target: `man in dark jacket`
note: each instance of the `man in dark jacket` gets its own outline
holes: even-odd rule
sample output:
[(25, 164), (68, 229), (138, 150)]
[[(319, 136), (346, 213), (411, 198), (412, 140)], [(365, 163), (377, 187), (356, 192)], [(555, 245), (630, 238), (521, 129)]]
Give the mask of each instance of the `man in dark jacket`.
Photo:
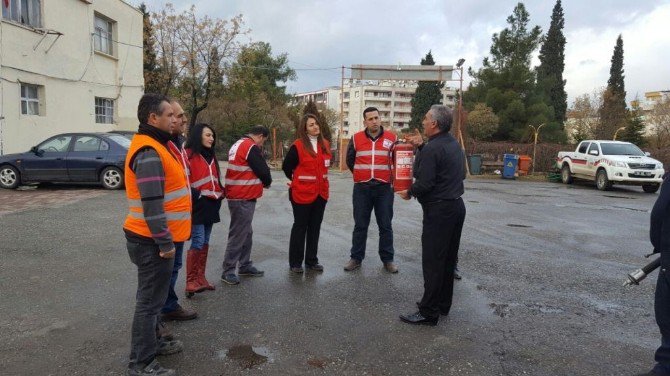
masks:
[(422, 254), (422, 265), (424, 281), (424, 295), (418, 304), (419, 312), (400, 316), (402, 321), (411, 324), (436, 325), (441, 315), (448, 315), (452, 303), (454, 272), (466, 210), (461, 196), (464, 192), (464, 167), (463, 154), (459, 144), (449, 132), (453, 121), (451, 111), (443, 105), (433, 105), (423, 118), (424, 135), (428, 137), (428, 142), (424, 144), (421, 135), (409, 136), (407, 140), (418, 148), (414, 164), (414, 182), (408, 190), (398, 192), (402, 199), (408, 200), (412, 197), (416, 197), (423, 207)]
[(650, 224), (650, 239), (654, 248), (654, 252), (660, 252), (661, 264), (658, 276), (655, 295), (655, 317), (661, 333), (661, 344), (655, 354), (655, 359), (657, 363), (652, 371), (643, 375), (655, 375), (670, 376), (670, 256), (670, 179), (666, 177), (660, 191), (659, 196), (652, 210)]

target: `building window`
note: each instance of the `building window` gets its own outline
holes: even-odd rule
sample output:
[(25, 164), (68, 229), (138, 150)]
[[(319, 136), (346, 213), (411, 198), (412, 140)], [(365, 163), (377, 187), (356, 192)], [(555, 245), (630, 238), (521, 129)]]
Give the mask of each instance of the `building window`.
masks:
[(4, 6), (5, 2), (3, 0), (0, 5), (2, 8), (2, 14), (3, 18), (9, 20), (34, 27), (41, 27), (41, 0), (9, 0), (9, 7)]
[(113, 30), (114, 22), (108, 19), (96, 14), (95, 16), (94, 23), (95, 30), (94, 35), (94, 42), (95, 50), (112, 56), (114, 52), (113, 47)]
[(96, 123), (107, 124), (112, 124), (114, 119), (113, 120), (114, 106), (114, 100), (106, 98), (96, 97), (95, 100), (95, 109)]
[(40, 115), (40, 87), (36, 85), (24, 84), (20, 84), (21, 96), (21, 113), (24, 115)]

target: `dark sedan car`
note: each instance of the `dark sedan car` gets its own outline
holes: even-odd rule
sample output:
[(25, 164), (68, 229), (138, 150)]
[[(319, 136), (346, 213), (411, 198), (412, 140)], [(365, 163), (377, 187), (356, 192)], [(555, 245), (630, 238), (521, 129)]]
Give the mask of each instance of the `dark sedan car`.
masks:
[(39, 182), (99, 182), (105, 189), (119, 189), (123, 187), (124, 180), (123, 176), (124, 162), (131, 141), (122, 135), (106, 133), (69, 133), (54, 136), (37, 145), (27, 152), (0, 156), (0, 188), (13, 189), (24, 183)]

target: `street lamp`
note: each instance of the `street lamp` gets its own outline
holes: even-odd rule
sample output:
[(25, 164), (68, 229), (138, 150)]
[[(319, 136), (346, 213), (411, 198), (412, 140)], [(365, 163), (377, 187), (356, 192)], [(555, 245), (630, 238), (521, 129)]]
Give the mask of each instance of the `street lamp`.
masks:
[(536, 127), (535, 127), (531, 125), (527, 125), (533, 130), (534, 136), (533, 154), (532, 165), (532, 173), (534, 176), (535, 168), (536, 150), (536, 146), (539, 133), (541, 128), (546, 123), (543, 123)]
[(624, 130), (627, 128), (625, 127), (621, 127), (617, 129), (614, 134), (613, 139), (614, 140), (616, 140), (617, 135), (619, 131)]
[[(462, 120), (463, 116), (462, 105), (463, 99), (462, 95), (463, 87), (463, 65), (465, 61), (465, 58), (460, 58), (457, 62), (456, 67), (459, 72), (459, 80), (460, 84), (459, 89), (459, 100), (457, 112), (458, 116), (457, 131), (458, 129), (457, 136), (462, 148), (463, 153), (465, 156), (465, 149), (464, 140), (462, 134)], [(466, 170), (466, 176), (470, 176), (469, 169), (467, 158), (465, 158)]]

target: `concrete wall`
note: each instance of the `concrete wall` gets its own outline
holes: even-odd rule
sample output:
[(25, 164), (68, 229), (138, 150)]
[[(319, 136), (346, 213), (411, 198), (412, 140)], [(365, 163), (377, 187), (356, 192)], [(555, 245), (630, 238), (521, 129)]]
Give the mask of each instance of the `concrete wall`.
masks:
[[(121, 0), (90, 1), (78, 0), (42, 0), (42, 29), (35, 29), (3, 19), (0, 23), (0, 112), (2, 131), (2, 150), (4, 154), (24, 151), (48, 137), (62, 132), (106, 132), (112, 130), (135, 129), (137, 125), (136, 112), (138, 102), (143, 92), (142, 16), (139, 11)], [(114, 21), (113, 52), (111, 56), (93, 50), (94, 17), (96, 13)], [(20, 105), (20, 83), (43, 86), (39, 115), (22, 115)], [(114, 124), (95, 123), (95, 97), (115, 99)], [(60, 37), (55, 34), (44, 35), (44, 30), (62, 33)]]

